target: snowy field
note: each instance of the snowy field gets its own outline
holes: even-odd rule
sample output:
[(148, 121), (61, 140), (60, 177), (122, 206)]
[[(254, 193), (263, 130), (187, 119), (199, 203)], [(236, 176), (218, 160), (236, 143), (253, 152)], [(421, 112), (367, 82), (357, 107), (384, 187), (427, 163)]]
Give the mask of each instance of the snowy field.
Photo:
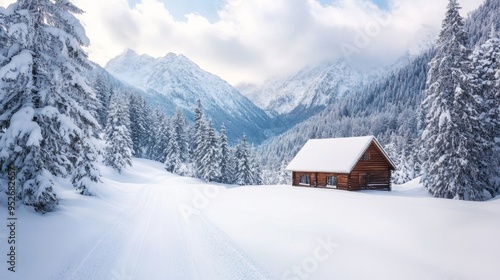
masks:
[(0, 251), (3, 260), (0, 264), (0, 279), (217, 279), (486, 279), (500, 279), (500, 198), (484, 202), (468, 202), (430, 198), (417, 182), (395, 187), (392, 192), (376, 191), (351, 192), (283, 186), (259, 186), (237, 187), (206, 183), (196, 179), (181, 177), (165, 172), (162, 165), (153, 161), (135, 159), (134, 165), (121, 175), (103, 166), (104, 183), (97, 197), (83, 197), (74, 193), (69, 184), (59, 181), (57, 192), (62, 199), (56, 212), (41, 215), (21, 205), (17, 210), (16, 245), (16, 273), (7, 271), (7, 217), (4, 195), (1, 199)]

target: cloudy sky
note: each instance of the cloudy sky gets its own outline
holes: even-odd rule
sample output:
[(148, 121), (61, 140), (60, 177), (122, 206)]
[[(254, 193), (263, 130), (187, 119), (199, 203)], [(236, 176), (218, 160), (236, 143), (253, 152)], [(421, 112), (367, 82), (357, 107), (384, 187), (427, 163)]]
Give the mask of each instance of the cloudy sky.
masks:
[[(169, 52), (182, 53), (198, 64), (202, 68), (219, 76), (233, 84), (244, 82), (260, 82), (272, 76), (291, 73), (307, 65), (313, 65), (326, 60), (346, 58), (359, 67), (379, 66), (392, 62), (406, 52), (418, 49), (422, 42), (436, 36), (439, 31), (447, 2), (446, 0), (160, 0), (72, 0), (75, 4), (87, 12), (80, 17), (91, 41), (88, 52), (91, 59), (104, 66), (108, 60), (120, 54), (126, 48), (157, 57), (163, 56)], [(460, 0), (463, 15), (478, 7), (484, 0)], [(4, 6), (13, 0), (0, 0), (0, 5)]]

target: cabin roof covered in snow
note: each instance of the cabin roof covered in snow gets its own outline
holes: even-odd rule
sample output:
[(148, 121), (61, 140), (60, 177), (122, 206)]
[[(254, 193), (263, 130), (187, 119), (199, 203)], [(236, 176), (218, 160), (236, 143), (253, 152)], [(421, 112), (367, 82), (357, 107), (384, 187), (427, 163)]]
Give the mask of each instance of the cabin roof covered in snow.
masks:
[(297, 154), (287, 167), (286, 170), (293, 171), (318, 172), (345, 173), (350, 173), (361, 157), (373, 141), (392, 166), (394, 165), (389, 158), (376, 139), (372, 136), (365, 136), (361, 137), (336, 138), (324, 139), (310, 139)]

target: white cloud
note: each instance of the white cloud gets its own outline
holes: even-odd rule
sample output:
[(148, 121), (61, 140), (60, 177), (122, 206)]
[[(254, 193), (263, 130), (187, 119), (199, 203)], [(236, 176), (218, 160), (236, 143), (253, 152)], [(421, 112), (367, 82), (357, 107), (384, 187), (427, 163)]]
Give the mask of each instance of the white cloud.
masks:
[[(153, 56), (163, 56), (169, 52), (182, 53), (206, 70), (216, 74), (234, 84), (243, 81), (260, 81), (272, 75), (292, 72), (308, 64), (314, 64), (324, 60), (339, 58), (350, 52), (354, 63), (365, 65), (372, 65), (391, 62), (411, 48), (430, 33), (434, 35), (439, 32), (447, 1), (423, 0), (392, 0), (389, 11), (383, 11), (367, 0), (338, 0), (331, 5), (325, 6), (314, 0), (227, 0), (219, 12), (219, 20), (212, 23), (200, 15), (188, 14), (185, 21), (176, 21), (160, 0), (143, 0), (131, 9), (126, 0), (73, 0), (86, 13), (80, 16), (92, 44), (88, 50), (91, 59), (103, 65), (126, 48), (131, 48), (140, 53), (147, 53)], [(483, 0), (459, 0), (463, 7), (462, 16), (478, 6)], [(0, 4), (12, 1), (0, 0)]]

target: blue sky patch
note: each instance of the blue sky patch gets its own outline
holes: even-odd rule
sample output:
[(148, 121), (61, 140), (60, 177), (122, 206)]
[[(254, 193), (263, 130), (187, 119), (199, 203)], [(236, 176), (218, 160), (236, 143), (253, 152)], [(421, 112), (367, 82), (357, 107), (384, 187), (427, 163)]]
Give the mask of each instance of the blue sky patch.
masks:
[[(184, 21), (186, 14), (194, 13), (202, 15), (206, 18), (211, 22), (215, 22), (218, 18), (217, 11), (221, 9), (224, 2), (223, 0), (161, 0), (172, 15), (176, 20)], [(389, 0), (370, 0), (375, 4), (381, 9), (388, 9), (389, 5)], [(332, 4), (338, 0), (318, 0), (321, 4), (327, 5)], [(133, 7), (142, 0), (128, 0), (130, 6)]]

